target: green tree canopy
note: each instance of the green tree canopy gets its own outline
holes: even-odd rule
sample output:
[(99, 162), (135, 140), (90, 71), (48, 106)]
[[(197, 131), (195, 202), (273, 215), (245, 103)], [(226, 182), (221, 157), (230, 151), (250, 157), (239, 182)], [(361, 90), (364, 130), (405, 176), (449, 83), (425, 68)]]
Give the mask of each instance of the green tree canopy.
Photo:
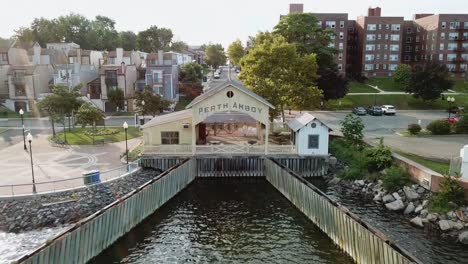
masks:
[(227, 64), (226, 63), (226, 56), (224, 52), (224, 49), (221, 44), (207, 44), (205, 48), (205, 60), (207, 64), (215, 68), (217, 68), (221, 65)]
[[(154, 93), (150, 86), (146, 86), (144, 90), (136, 92), (134, 98), (136, 102), (136, 106), (141, 110), (141, 114), (144, 115), (151, 114), (149, 115), (155, 116), (163, 111), (163, 109), (169, 107), (170, 101), (164, 99), (159, 95)], [(143, 106), (142, 101), (145, 101), (144, 105)]]
[(178, 52), (182, 52), (187, 50), (188, 49), (188, 45), (185, 42), (181, 41), (173, 41), (171, 44), (170, 50), (173, 51)]
[(292, 106), (300, 108), (313, 106), (319, 104), (321, 93), (315, 85), (317, 78), (317, 67), (315, 55), (311, 54), (301, 56), (297, 51), (296, 46), (287, 42), (284, 37), (266, 32), (264, 33), (259, 33), (255, 39), (255, 44), (241, 60), (242, 71), (239, 77), (247, 87), (273, 104), (277, 108), (269, 112), (272, 118), (276, 117), (279, 113), (284, 113), (284, 106)]
[(123, 90), (118, 88), (116, 89), (111, 89), (108, 93), (108, 100), (113, 107), (117, 108), (117, 107), (121, 110), (125, 109), (124, 108), (124, 101), (125, 99)]
[(310, 13), (292, 13), (281, 18), (279, 22), (274, 28), (273, 33), (283, 36), (289, 43), (293, 43), (297, 45), (297, 50), (301, 55), (315, 53), (317, 57), (317, 63), (320, 68), (330, 68), (335, 67), (334, 56), (336, 53), (336, 49), (328, 47), (328, 44), (332, 41), (331, 37), (335, 33), (330, 29), (323, 29), (318, 25), (318, 21), (314, 15)]
[(415, 98), (420, 98), (425, 101), (432, 101), (437, 99), (441, 97), (442, 93), (453, 87), (454, 82), (449, 79), (449, 74), (448, 70), (445, 65), (442, 65), (437, 62), (427, 62), (429, 63), (414, 66), (412, 70), (410, 85), (404, 90), (408, 93), (412, 93)]
[(89, 31), (87, 38), (87, 45), (95, 49), (100, 50), (115, 50), (119, 45), (119, 35), (115, 28), (115, 21), (107, 17), (97, 15), (94, 21), (91, 21), (91, 28)]
[(158, 50), (168, 50), (173, 36), (172, 30), (165, 28), (159, 28), (156, 26), (152, 26), (146, 30), (139, 32), (137, 39), (137, 45), (140, 50), (147, 52), (158, 52)]
[(137, 46), (137, 36), (134, 32), (130, 31), (121, 31), (123, 32), (119, 32), (119, 46), (128, 51), (135, 50), (136, 50)]
[(349, 113), (341, 123), (341, 131), (343, 134), (345, 140), (349, 143), (354, 145), (361, 146), (363, 142), (363, 135), (364, 123), (363, 123), (361, 118), (353, 115)]
[(90, 125), (94, 127), (96, 123), (97, 123), (104, 119), (105, 116), (103, 112), (99, 109), (98, 109), (89, 103), (85, 103), (81, 105), (81, 106), (78, 110), (75, 117), (76, 117), (76, 123), (82, 125), (82, 127), (84, 127), (88, 125)]
[(404, 90), (408, 89), (410, 85), (411, 81), (412, 69), (410, 65), (406, 64), (399, 64), (393, 76), (394, 83)]
[(181, 68), (180, 74), (180, 78), (182, 82), (191, 83), (201, 83), (203, 77), (202, 68), (199, 64), (194, 62), (189, 62), (191, 63), (184, 64)]
[(227, 51), (231, 64), (235, 65), (239, 65), (240, 59), (244, 56), (245, 52), (244, 48), (240, 40), (237, 40), (230, 44)]

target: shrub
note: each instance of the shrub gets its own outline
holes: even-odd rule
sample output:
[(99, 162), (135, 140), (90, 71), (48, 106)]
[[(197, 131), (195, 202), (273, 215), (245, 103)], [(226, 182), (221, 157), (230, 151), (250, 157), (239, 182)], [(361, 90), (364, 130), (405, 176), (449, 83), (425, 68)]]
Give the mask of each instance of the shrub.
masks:
[(391, 166), (390, 168), (386, 169), (386, 173), (382, 179), (383, 183), (383, 187), (389, 192), (394, 192), (411, 183), (411, 178), (408, 172), (404, 169), (400, 167), (396, 166)]
[(358, 146), (362, 145), (363, 137), (363, 133), (364, 125), (361, 118), (353, 115), (349, 113), (341, 123), (342, 126), (341, 131), (346, 141), (354, 145), (358, 145)]
[(420, 125), (418, 124), (411, 124), (409, 125), (408, 126), (408, 132), (412, 135), (417, 135), (421, 130), (422, 129)]
[(459, 206), (463, 205), (464, 199), (464, 190), (463, 188), (454, 177), (448, 176), (444, 176), (444, 178), (441, 182), (439, 187), (439, 191), (431, 197), (430, 208), (433, 211), (440, 213), (446, 213), (451, 210), (457, 209)]
[(339, 177), (350, 180), (362, 179), (367, 173), (367, 163), (365, 157), (364, 159), (363, 151), (360, 147), (351, 145), (346, 141), (342, 139), (331, 140), (330, 147), (330, 152), (339, 160), (343, 162), (348, 165), (348, 169), (345, 170), (340, 173)]
[(451, 131), (451, 124), (446, 120), (434, 120), (436, 121), (432, 121), (427, 127), (427, 131), (428, 129), (432, 134), (437, 135), (446, 135), (450, 133)]
[(119, 132), (119, 130), (117, 129), (99, 128), (100, 129), (91, 130), (87, 130), (83, 133), (86, 135), (91, 137), (94, 136), (102, 136), (118, 134)]
[(393, 161), (392, 156), (392, 154), (390, 148), (389, 148), (383, 144), (383, 139), (381, 139), (379, 144), (376, 147), (368, 148), (364, 151), (364, 156), (367, 163), (367, 169), (371, 172), (380, 171), (391, 166)]
[(454, 124), (455, 133), (460, 134), (468, 134), (468, 114), (465, 114), (461, 116), (458, 122)]

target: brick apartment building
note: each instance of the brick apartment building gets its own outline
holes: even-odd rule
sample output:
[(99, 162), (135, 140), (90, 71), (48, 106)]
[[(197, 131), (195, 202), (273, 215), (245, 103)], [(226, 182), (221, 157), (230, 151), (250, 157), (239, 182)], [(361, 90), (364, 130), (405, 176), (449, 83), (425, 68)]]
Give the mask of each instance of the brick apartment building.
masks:
[[(333, 41), (330, 45), (335, 47), (337, 51), (336, 60), (339, 69), (348, 73), (361, 73), (365, 76), (391, 76), (400, 63), (414, 64), (426, 61), (436, 60), (447, 66), (454, 78), (467, 78), (468, 66), (468, 14), (415, 14), (412, 20), (406, 20), (402, 17), (390, 17), (381, 15), (381, 7), (369, 8), (366, 16), (361, 16), (354, 20), (349, 20), (347, 13), (314, 13), (322, 27), (334, 29), (336, 34)], [(303, 13), (303, 4), (290, 4), (290, 13)]]

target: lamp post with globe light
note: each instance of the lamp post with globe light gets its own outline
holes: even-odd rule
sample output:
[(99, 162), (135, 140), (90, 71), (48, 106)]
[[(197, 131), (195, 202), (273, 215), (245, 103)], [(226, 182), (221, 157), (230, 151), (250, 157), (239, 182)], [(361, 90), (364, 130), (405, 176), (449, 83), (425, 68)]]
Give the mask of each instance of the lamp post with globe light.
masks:
[(141, 102), (141, 113), (142, 117), (141, 118), (142, 120), (141, 125), (144, 125), (145, 121), (145, 113), (144, 109), (145, 105), (145, 101), (143, 99)]
[(126, 149), (126, 162), (128, 166), (128, 147), (127, 134), (128, 126), (127, 122), (124, 122), (123, 126), (125, 133)]
[(27, 141), (29, 142), (30, 156), (31, 163), (32, 177), (33, 190), (32, 190), (35, 195), (36, 192), (35, 180), (34, 173), (33, 161), (32, 150), (32, 145), (33, 135), (32, 137), (31, 133), (27, 133), (29, 134), (26, 137)]
[(19, 113), (21, 117), (22, 126), (23, 136), (24, 150), (27, 150), (26, 144), (25, 133), (24, 120), (23, 118), (24, 112), (22, 108), (19, 111)]
[(449, 120), (451, 117), (452, 105), (455, 101), (455, 98), (453, 97), (449, 97), (451, 96), (447, 97), (447, 101), (449, 105), (448, 111), (449, 113), (449, 118), (448, 116)]

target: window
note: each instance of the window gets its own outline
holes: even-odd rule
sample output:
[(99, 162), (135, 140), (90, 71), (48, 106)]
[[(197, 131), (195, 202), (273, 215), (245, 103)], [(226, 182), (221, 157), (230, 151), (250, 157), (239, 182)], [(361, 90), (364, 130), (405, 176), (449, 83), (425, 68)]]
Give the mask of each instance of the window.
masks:
[(341, 71), (343, 67), (342, 68), (342, 64), (338, 64), (338, 70)]
[(378, 34), (378, 39), (380, 40), (382, 36), (380, 35), (382, 34)]
[(448, 45), (447, 49), (451, 51), (458, 49), (457, 48), (457, 43), (448, 43)]
[(375, 31), (376, 29), (376, 24), (368, 24), (367, 26), (367, 30), (370, 31)]
[(456, 21), (454, 22), (450, 22), (450, 29), (459, 29), (460, 27), (460, 22)]
[(411, 56), (407, 55), (406, 54), (404, 58), (406, 62), (410, 61), (411, 60)]
[(398, 55), (391, 54), (389, 57), (389, 61), (398, 61)]
[(366, 54), (365, 56), (365, 60), (368, 61), (373, 61), (375, 58), (376, 57), (372, 54)]
[(444, 55), (443, 54), (439, 54), (439, 61), (443, 61), (444, 57)]
[(339, 38), (342, 39), (344, 38), (344, 32), (339, 32)]
[(0, 62), (7, 62), (8, 60), (8, 54), (6, 53), (0, 53)]
[(343, 58), (343, 54), (341, 53), (339, 53), (338, 58), (338, 60), (342, 60)]
[(336, 26), (336, 22), (334, 21), (326, 21), (325, 24), (327, 28), (335, 28)]
[(411, 43), (412, 39), (411, 37), (407, 37), (406, 39), (406, 43)]
[(308, 138), (308, 148), (311, 149), (318, 149), (319, 147), (319, 135), (309, 135)]
[(329, 48), (335, 48), (335, 43), (334, 42), (330, 42), (328, 45)]
[(468, 65), (466, 64), (460, 64), (460, 70), (463, 72), (467, 72), (468, 68)]
[(387, 64), (383, 64), (383, 69), (385, 70), (387, 68)]
[(433, 39), (431, 40), (435, 40), (435, 34), (432, 34), (431, 38)]
[(410, 27), (407, 28), (407, 33), (412, 33), (412, 28)]
[(368, 51), (372, 51), (375, 50), (375, 45), (373, 44), (367, 44), (366, 47), (367, 52)]
[(385, 44), (384, 47), (385, 50), (389, 49), (388, 48), (388, 44)]
[(375, 34), (367, 34), (366, 39), (369, 41), (374, 41), (376, 38)]
[(386, 24), (386, 28), (387, 30), (391, 27), (390, 26), (389, 24)]
[(394, 31), (400, 31), (400, 24), (392, 24), (391, 26), (391, 30)]
[(110, 57), (112, 58), (109, 58), (108, 64), (115, 64), (116, 62), (116, 58), (114, 57)]
[(317, 21), (317, 26), (321, 28), (322, 26), (322, 21)]
[(344, 23), (344, 21), (340, 21), (340, 28), (344, 28), (345, 21)]
[(419, 51), (419, 46), (415, 46), (415, 50), (416, 52)]
[(440, 38), (441, 40), (445, 40), (445, 33), (441, 33)]
[(396, 64), (389, 64), (388, 66), (388, 70), (391, 71), (395, 71), (398, 65)]
[(441, 27), (443, 29), (447, 28), (446, 27), (446, 22), (442, 22)]
[(468, 38), (468, 32), (464, 32), (463, 35), (462, 39), (465, 40), (467, 40)]
[(153, 71), (153, 82), (156, 83), (161, 83), (163, 82), (162, 77), (162, 72), (160, 71)]
[(339, 44), (339, 50), (343, 50), (343, 44), (341, 41)]
[(416, 36), (415, 41), (418, 43), (420, 41), (420, 37), (418, 36)]
[(364, 70), (367, 71), (372, 71), (374, 68), (374, 64), (365, 64), (364, 66)]
[(335, 39), (335, 34), (330, 34), (330, 39), (333, 40)]
[(396, 34), (391, 34), (390, 38), (392, 42), (393, 41), (399, 41), (400, 39), (400, 35)]
[(453, 41), (454, 40), (458, 40), (459, 35), (458, 32), (456, 33), (449, 33), (449, 40)]
[(377, 54), (376, 57), (377, 60), (380, 60), (380, 54)]
[(380, 30), (382, 29), (382, 24), (378, 24), (379, 31)]
[(376, 64), (375, 67), (376, 70), (378, 70), (380, 66), (380, 64)]
[(464, 29), (468, 29), (468, 22), (464, 22)]
[(161, 132), (161, 144), (166, 145), (172, 145), (179, 144), (179, 132)]
[(390, 50), (393, 51), (399, 51), (399, 45), (395, 45), (393, 44), (391, 45), (390, 46)]
[(433, 43), (431, 46), (431, 50), (434, 51), (435, 49), (435, 45)]
[(456, 65), (454, 64), (446, 64), (447, 69), (450, 71), (454, 71), (456, 67)]
[(382, 59), (387, 60), (387, 54), (384, 54), (384, 58)]
[(406, 52), (410, 52), (412, 49), (412, 47), (410, 46), (406, 46), (405, 48)]
[(377, 49), (380, 50), (381, 48), (381, 44), (377, 44)]
[(447, 54), (447, 61), (455, 61), (457, 57), (457, 55), (455, 54)]
[(388, 40), (389, 36), (388, 34), (385, 34), (385, 39)]

